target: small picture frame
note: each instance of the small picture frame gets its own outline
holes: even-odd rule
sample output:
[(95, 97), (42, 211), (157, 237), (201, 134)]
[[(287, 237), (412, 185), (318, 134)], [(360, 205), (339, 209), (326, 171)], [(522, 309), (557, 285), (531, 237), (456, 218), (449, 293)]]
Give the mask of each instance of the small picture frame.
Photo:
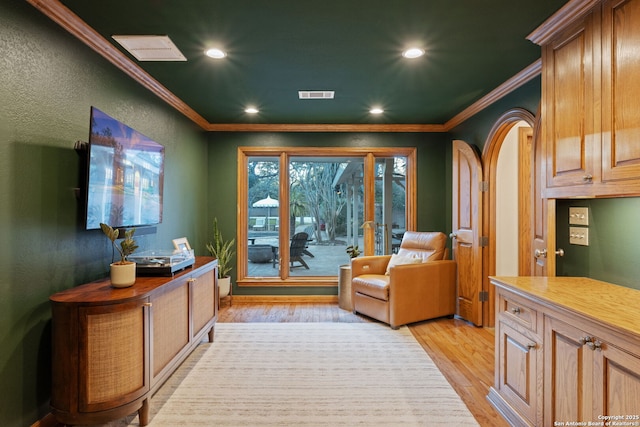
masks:
[(172, 241), (174, 246), (177, 251), (183, 252), (187, 252), (191, 250), (191, 248), (188, 242), (186, 237), (180, 237), (182, 238), (173, 239)]

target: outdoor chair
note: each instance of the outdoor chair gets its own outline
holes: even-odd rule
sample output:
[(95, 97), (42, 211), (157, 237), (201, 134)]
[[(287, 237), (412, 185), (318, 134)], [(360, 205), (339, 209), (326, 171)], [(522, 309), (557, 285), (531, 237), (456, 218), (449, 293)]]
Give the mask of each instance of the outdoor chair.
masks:
[(423, 232), (407, 231), (404, 235), (397, 254), (359, 257), (351, 259), (352, 278), (351, 287), (353, 312), (363, 314), (388, 324), (394, 329), (406, 324), (446, 316), (454, 316), (456, 301), (456, 261), (447, 259), (446, 234), (439, 232)]
[(266, 218), (264, 217), (258, 217), (257, 216), (256, 221), (252, 228), (254, 230), (259, 230), (261, 231), (266, 230)]
[[(314, 240), (315, 231), (314, 226), (307, 226), (304, 231), (308, 234), (308, 237), (307, 242), (310, 242)], [(308, 249), (308, 243), (307, 245), (303, 251), (303, 254), (313, 258), (314, 256)]]
[[(307, 245), (308, 238), (308, 234), (304, 232), (299, 232), (294, 235), (291, 239), (290, 248), (290, 268), (300, 267), (304, 267), (309, 270), (309, 267), (302, 257), (302, 256), (306, 249)], [(300, 265), (294, 265), (294, 261), (300, 263)]]

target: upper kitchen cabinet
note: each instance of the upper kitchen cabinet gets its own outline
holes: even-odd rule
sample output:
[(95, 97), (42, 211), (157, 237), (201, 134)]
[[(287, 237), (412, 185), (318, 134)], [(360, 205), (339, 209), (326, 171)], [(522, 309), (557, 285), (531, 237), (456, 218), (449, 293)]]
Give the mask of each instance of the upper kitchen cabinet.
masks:
[(602, 13), (602, 132), (602, 181), (608, 183), (623, 182), (627, 180), (637, 180), (640, 176), (640, 6), (640, 0), (611, 0), (604, 3)]
[(640, 78), (640, 57), (637, 53), (640, 49), (640, 0), (575, 0), (568, 3), (530, 35), (529, 39), (542, 47), (542, 97), (543, 173), (545, 185), (544, 196), (548, 198), (573, 197), (608, 197), (640, 194)]

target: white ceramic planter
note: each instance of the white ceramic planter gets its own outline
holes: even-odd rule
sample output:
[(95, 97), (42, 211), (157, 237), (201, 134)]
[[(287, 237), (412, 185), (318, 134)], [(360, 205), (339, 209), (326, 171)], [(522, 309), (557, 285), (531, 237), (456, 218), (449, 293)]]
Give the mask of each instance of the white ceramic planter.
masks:
[(231, 284), (230, 280), (230, 276), (227, 276), (220, 279), (218, 279), (219, 293), (219, 297), (222, 298), (228, 296), (230, 292), (230, 288)]
[(136, 275), (136, 264), (133, 262), (129, 262), (125, 264), (121, 264), (115, 263), (110, 264), (111, 269), (110, 272), (110, 277), (112, 286), (116, 288), (122, 288), (131, 286), (135, 283)]

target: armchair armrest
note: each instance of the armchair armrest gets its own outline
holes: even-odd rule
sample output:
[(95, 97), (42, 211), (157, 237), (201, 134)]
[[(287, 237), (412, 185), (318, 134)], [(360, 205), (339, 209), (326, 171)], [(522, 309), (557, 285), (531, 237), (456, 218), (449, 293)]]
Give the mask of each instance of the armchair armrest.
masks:
[(365, 274), (385, 274), (387, 266), (392, 255), (379, 255), (377, 256), (366, 256), (353, 258), (351, 261), (352, 277), (359, 276)]
[(390, 325), (400, 325), (426, 319), (454, 314), (456, 301), (456, 269), (457, 265), (454, 260), (438, 260), (420, 264), (400, 265), (393, 267), (390, 272)]

